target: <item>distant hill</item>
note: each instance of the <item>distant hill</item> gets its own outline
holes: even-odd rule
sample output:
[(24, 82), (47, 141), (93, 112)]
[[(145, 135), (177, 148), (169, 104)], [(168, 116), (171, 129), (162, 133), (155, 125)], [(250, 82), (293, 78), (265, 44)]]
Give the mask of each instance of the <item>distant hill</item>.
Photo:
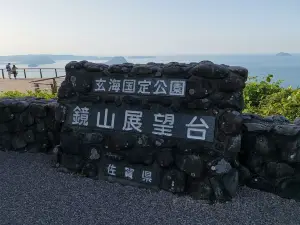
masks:
[(105, 63), (105, 64), (109, 65), (120, 64), (127, 63), (126, 59), (124, 57), (120, 56), (116, 57), (114, 57), (110, 59), (110, 60)]
[(113, 58), (114, 57), (98, 57), (100, 61), (101, 60), (109, 60)]
[[(145, 59), (156, 58), (156, 56), (127, 56), (127, 58), (132, 59)], [(101, 60), (109, 60), (115, 57), (111, 57), (101, 56), (103, 57), (98, 57), (100, 61)]]
[(28, 64), (32, 65), (33, 64), (37, 65), (46, 64), (52, 64), (56, 62), (48, 56), (40, 55), (39, 56), (31, 55), (33, 56), (25, 57), (17, 63), (22, 64)]
[(45, 55), (48, 56), (54, 60), (99, 60), (99, 57), (95, 56), (85, 56), (69, 55)]
[(43, 54), (39, 54), (35, 55), (34, 54), (30, 55), (18, 55), (4, 56), (0, 56), (0, 62), (2, 62), (6, 63), (10, 62), (18, 64), (40, 64), (38, 65), (45, 64), (51, 64), (58, 60), (68, 60), (72, 61), (87, 60), (99, 60), (99, 58), (95, 56), (85, 56), (65, 55), (59, 55)]
[[(31, 54), (27, 55), (16, 55), (4, 56), (0, 56), (0, 64), (5, 64), (9, 62), (19, 64), (35, 64), (39, 65), (44, 64), (51, 64), (56, 62), (54, 61), (63, 60), (75, 61), (88, 60), (108, 60), (107, 64), (120, 64), (125, 63), (127, 62), (125, 58), (120, 56), (119, 57), (103, 56), (99, 57), (95, 56), (89, 56), (67, 55), (63, 55), (43, 54)], [(128, 58), (133, 59), (146, 59), (155, 58), (155, 56), (128, 56)]]
[(128, 58), (137, 59), (146, 59), (157, 58), (154, 56), (128, 56)]
[(36, 64), (28, 64), (28, 66), (29, 68), (34, 67), (38, 67), (38, 65)]
[(276, 54), (276, 56), (293, 56), (291, 54), (283, 52), (279, 52), (281, 53)]

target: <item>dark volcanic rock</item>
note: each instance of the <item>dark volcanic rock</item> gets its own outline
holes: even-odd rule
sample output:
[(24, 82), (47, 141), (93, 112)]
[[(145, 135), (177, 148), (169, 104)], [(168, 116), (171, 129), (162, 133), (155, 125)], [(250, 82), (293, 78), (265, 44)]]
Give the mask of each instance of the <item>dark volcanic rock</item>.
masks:
[[(56, 163), (62, 168), (114, 182), (130, 185), (155, 189), (162, 189), (175, 193), (190, 193), (193, 197), (221, 201), (228, 201), (234, 196), (238, 186), (239, 173), (237, 169), (237, 158), (240, 148), (241, 141), (242, 119), (240, 113), (243, 108), (243, 97), (242, 93), (249, 72), (245, 68), (220, 65), (207, 61), (187, 64), (172, 62), (167, 64), (149, 63), (145, 65), (127, 63), (108, 66), (104, 64), (98, 64), (83, 61), (66, 64), (66, 78), (59, 90), (58, 100), (60, 104), (60, 112), (57, 116), (60, 122), (64, 122), (61, 138), (60, 152), (56, 158)], [(89, 157), (90, 149), (95, 149), (98, 157)], [(93, 139), (87, 138), (95, 135), (99, 137)]]
[(248, 169), (250, 173), (245, 173), (245, 176), (241, 179), (250, 187), (274, 193), (287, 198), (293, 198), (300, 201), (300, 128), (299, 124), (290, 123), (287, 119), (281, 116), (276, 116), (264, 118), (255, 115), (245, 114), (244, 117), (244, 125), (246, 129), (243, 134), (242, 143), (242, 148), (240, 156), (240, 161), (243, 167)]
[(54, 146), (59, 144), (59, 135), (61, 124), (55, 120), (55, 113), (58, 105), (56, 100), (48, 100), (30, 97), (26, 97), (22, 98), (0, 98), (0, 105), (0, 145), (2, 150), (31, 151), (33, 142), (38, 147), (36, 151), (40, 151), (47, 152), (53, 148)]

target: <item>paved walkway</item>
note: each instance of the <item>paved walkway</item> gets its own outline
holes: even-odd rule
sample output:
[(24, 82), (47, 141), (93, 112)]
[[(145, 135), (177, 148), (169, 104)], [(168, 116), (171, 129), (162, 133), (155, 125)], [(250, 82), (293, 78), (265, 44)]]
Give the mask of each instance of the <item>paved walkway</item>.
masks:
[[(32, 83), (29, 82), (36, 80), (40, 80), (40, 78), (23, 79), (21, 78), (19, 79), (0, 79), (0, 91), (12, 91), (16, 90), (21, 92), (25, 92), (28, 90), (34, 90), (34, 87)], [(50, 91), (50, 86), (48, 85), (41, 85), (40, 88), (43, 89), (49, 89)], [(64, 78), (60, 78), (56, 80), (59, 86), (60, 84), (63, 79)], [(52, 83), (52, 80), (47, 80), (49, 81), (43, 81), (42, 83), (48, 84)]]

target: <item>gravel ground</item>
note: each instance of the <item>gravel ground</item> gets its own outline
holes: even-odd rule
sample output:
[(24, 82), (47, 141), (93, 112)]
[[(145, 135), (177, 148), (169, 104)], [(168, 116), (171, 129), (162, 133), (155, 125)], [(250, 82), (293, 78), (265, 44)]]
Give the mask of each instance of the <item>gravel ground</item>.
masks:
[(231, 203), (210, 205), (203, 201), (195, 201), (188, 197), (179, 197), (163, 191), (157, 192), (114, 184), (80, 177), (75, 175), (61, 173), (50, 167), (49, 157), (41, 154), (36, 154), (9, 152), (0, 152), (0, 224), (22, 225), (51, 224), (68, 225), (66, 224), (86, 225), (99, 224), (103, 225), (126, 224), (134, 225), (149, 224), (214, 224), (231, 224), (256, 224), (273, 224), (300, 224), (300, 203), (290, 200), (283, 199), (274, 195), (246, 188), (242, 188), (235, 199)]

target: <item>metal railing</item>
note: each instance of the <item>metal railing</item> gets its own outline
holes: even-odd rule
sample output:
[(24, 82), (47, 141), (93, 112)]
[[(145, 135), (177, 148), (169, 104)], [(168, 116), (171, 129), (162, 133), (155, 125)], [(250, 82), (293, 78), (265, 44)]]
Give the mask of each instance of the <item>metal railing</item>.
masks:
[[(65, 76), (65, 69), (63, 68), (17, 68), (17, 73), (18, 71), (17, 78), (20, 78), (29, 79), (34, 78), (47, 78), (56, 77)], [(1, 70), (1, 74), (3, 79), (9, 78), (6, 69), (0, 69)], [(13, 74), (11, 76), (13, 79)]]

